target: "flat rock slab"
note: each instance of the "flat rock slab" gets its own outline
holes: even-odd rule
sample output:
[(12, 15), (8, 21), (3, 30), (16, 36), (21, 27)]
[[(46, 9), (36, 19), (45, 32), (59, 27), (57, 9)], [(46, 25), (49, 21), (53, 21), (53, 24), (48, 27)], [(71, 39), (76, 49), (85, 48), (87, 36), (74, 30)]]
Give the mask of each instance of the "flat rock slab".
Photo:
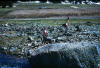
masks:
[(79, 42), (69, 43), (70, 42), (66, 43), (59, 43), (53, 44), (49, 44), (42, 46), (41, 45), (38, 49), (34, 50), (33, 55), (32, 53), (33, 56), (39, 54), (43, 53), (47, 53), (51, 51), (65, 51), (69, 50), (78, 49), (76, 48), (81, 49), (87, 47), (88, 48), (92, 46), (96, 46), (94, 44), (90, 44), (92, 43), (87, 41), (81, 41), (83, 42)]

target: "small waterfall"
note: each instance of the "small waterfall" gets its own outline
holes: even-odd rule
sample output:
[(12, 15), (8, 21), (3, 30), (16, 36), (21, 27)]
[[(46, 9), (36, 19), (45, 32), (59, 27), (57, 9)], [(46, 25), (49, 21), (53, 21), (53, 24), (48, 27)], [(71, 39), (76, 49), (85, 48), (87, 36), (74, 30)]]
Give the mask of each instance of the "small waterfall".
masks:
[(100, 55), (100, 46), (98, 44), (96, 47), (99, 57)]
[[(100, 58), (100, 46), (98, 45), (96, 46), (97, 52)], [(99, 63), (98, 61), (98, 68), (100, 68), (100, 59), (98, 59)]]
[(100, 64), (98, 64), (98, 68), (100, 68)]
[(79, 60), (76, 55), (76, 59), (73, 57), (71, 57), (70, 53), (65, 51), (55, 51), (57, 52), (52, 51), (51, 52), (38, 54), (39, 55), (32, 56), (29, 60), (30, 63), (32, 68), (36, 67), (37, 68), (83, 68), (81, 67), (80, 67), (77, 61), (79, 61)]
[(74, 58), (76, 59), (80, 67), (82, 68), (82, 64), (81, 64), (79, 59), (77, 53), (76, 53), (73, 51)]

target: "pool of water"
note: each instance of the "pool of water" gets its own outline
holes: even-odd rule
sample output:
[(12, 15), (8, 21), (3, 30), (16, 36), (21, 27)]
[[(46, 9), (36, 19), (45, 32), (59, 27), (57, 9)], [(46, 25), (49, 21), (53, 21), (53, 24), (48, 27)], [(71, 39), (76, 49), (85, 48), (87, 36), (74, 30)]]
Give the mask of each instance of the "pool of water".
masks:
[(0, 68), (30, 68), (30, 66), (28, 60), (29, 59), (23, 58), (18, 58), (14, 56), (4, 54), (0, 52)]

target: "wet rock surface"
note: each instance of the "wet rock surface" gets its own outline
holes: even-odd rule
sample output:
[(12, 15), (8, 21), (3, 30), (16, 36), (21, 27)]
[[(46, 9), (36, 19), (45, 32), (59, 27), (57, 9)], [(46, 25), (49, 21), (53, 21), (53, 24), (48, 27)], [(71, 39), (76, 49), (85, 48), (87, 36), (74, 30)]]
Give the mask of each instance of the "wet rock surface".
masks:
[[(76, 60), (77, 60), (79, 64), (83, 66), (83, 68), (91, 68), (91, 65), (94, 68), (98, 68), (99, 65), (100, 67), (100, 44), (100, 24), (96, 24), (92, 23), (88, 22), (90, 23), (76, 24), (70, 24), (68, 27), (68, 31), (69, 32), (65, 33), (65, 28), (64, 28), (61, 26), (56, 25), (52, 26), (49, 26), (42, 24), (27, 23), (23, 24), (0, 24), (0, 52), (1, 52), (15, 56), (22, 57), (26, 57), (35, 56), (42, 53), (47, 53), (53, 51), (57, 51), (55, 52), (62, 51), (67, 51), (73, 55)], [(42, 43), (43, 39), (43, 32), (44, 26), (47, 30), (48, 38), (51, 39), (52, 42), (47, 44)]]
[[(39, 54), (33, 57), (29, 60), (32, 68), (34, 67), (39, 68), (81, 68), (78, 64), (76, 60), (71, 57), (69, 57), (65, 54), (68, 54), (65, 52), (61, 52), (57, 51), (59, 52), (51, 52)], [(63, 57), (62, 58), (62, 56), (63, 56)]]
[(8, 51), (12, 52), (12, 54), (13, 54), (17, 53), (21, 55), (21, 54), (24, 55), (30, 52), (30, 51), (34, 51), (34, 49), (38, 49), (37, 48), (44, 45), (42, 42), (43, 40), (43, 32), (44, 26), (47, 30), (48, 38), (51, 39), (52, 42), (48, 44), (57, 43), (62, 43), (60, 42), (64, 43), (71, 42), (69, 43), (84, 41), (86, 40), (92, 42), (92, 41), (97, 42), (99, 42), (100, 40), (100, 25), (96, 24), (89, 23), (81, 24), (70, 24), (68, 28), (68, 31), (69, 32), (65, 33), (65, 28), (64, 28), (61, 26), (47, 26), (43, 24), (42, 24), (26, 23), (24, 24), (0, 24), (0, 39), (1, 43), (0, 44), (2, 48)]
[[(74, 42), (74, 43), (67, 42), (67, 43), (56, 43), (56, 44), (48, 44), (38, 48), (36, 50), (34, 50), (34, 53), (32, 53), (33, 56), (31, 57), (31, 59), (30, 59), (31, 61), (30, 62), (33, 64), (33, 67), (35, 65), (37, 66), (36, 64), (39, 63), (39, 61), (35, 62), (32, 63), (32, 61), (35, 61), (40, 59), (40, 62), (44, 62), (45, 63), (44, 61), (47, 60), (47, 58), (48, 58), (49, 61), (51, 61), (52, 60), (53, 62), (61, 62), (61, 64), (63, 68), (66, 68), (67, 66), (70, 66), (69, 68), (71, 67), (71, 68), (98, 68), (100, 63), (100, 45), (99, 45), (100, 43), (90, 42), (90, 41), (81, 41), (81, 42)], [(75, 65), (78, 65), (78, 66), (75, 66), (74, 67), (72, 66), (72, 67), (70, 65), (72, 62), (71, 63), (68, 61), (70, 64), (68, 64), (68, 65), (66, 64), (67, 62), (63, 60), (71, 60), (72, 61), (73, 60), (76, 61), (75, 63), (76, 63)], [(57, 60), (53, 60), (49, 58), (51, 57), (56, 59), (57, 58)], [(56, 65), (56, 63), (54, 63), (54, 66), (58, 66), (58, 68), (60, 67), (59, 65)], [(54, 52), (55, 54), (60, 54), (57, 56), (56, 55), (53, 55), (53, 53), (52, 52)], [(47, 61), (49, 64), (48, 66), (50, 66), (50, 63)], [(72, 58), (72, 60), (67, 58)], [(37, 57), (41, 57), (38, 59)], [(51, 63), (51, 67), (53, 64)], [(65, 64), (62, 64), (64, 62)], [(62, 55), (62, 53), (64, 54)], [(59, 57), (58, 59), (57, 57)], [(45, 64), (43, 64), (45, 66)], [(44, 57), (45, 57), (45, 60)], [(46, 57), (48, 57), (46, 58)], [(46, 55), (45, 55), (46, 54)], [(37, 58), (37, 59), (36, 58)], [(75, 59), (75, 60), (74, 59)], [(74, 63), (74, 62), (73, 62)], [(41, 64), (41, 63), (40, 63)], [(74, 65), (74, 64), (73, 64)], [(41, 66), (41, 65), (40, 65)], [(66, 66), (67, 65), (67, 66)], [(64, 67), (63, 67), (64, 66)], [(79, 67), (78, 67), (79, 66)]]

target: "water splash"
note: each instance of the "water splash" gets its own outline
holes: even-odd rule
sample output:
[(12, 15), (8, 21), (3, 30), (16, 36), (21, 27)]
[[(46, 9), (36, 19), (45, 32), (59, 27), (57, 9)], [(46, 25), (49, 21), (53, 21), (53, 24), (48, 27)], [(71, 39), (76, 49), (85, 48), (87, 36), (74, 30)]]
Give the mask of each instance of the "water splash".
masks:
[(81, 68), (83, 67), (78, 57), (77, 53), (76, 53), (73, 51), (74, 58), (76, 59), (78, 63)]
[[(73, 56), (74, 56), (74, 57), (77, 61), (79, 66), (82, 68), (92, 68), (90, 67), (94, 68), (98, 68), (98, 64), (99, 65), (97, 61), (96, 61), (98, 56), (100, 55), (100, 50), (99, 52), (100, 49), (97, 45), (97, 49), (94, 47), (96, 46), (95, 42), (83, 41), (80, 42), (70, 43), (69, 42), (65, 43), (60, 43), (54, 44), (44, 45), (44, 46), (37, 48), (39, 49), (34, 50), (34, 53), (32, 54), (33, 56), (38, 55), (44, 53), (48, 53), (52, 51), (57, 52), (61, 51), (65, 52), (63, 51), (70, 53), (71, 54), (70, 57)], [(70, 55), (66, 53), (67, 57), (68, 56)], [(98, 49), (98, 54), (96, 53), (97, 51)], [(62, 55), (61, 58), (63, 57)]]

